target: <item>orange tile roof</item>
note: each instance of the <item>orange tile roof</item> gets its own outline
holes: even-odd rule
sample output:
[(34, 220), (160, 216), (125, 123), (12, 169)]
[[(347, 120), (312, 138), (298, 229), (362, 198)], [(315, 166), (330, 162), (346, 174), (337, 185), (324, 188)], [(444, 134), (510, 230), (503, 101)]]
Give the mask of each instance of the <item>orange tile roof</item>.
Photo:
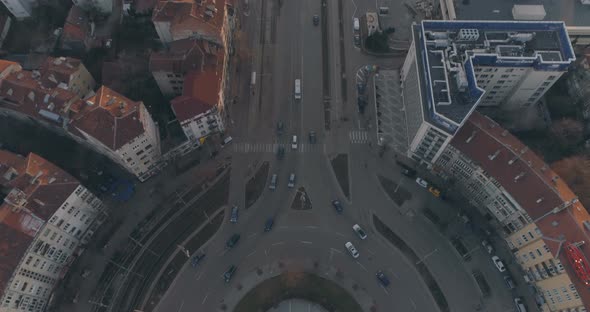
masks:
[(70, 9), (63, 28), (62, 40), (71, 41), (85, 41), (86, 36), (89, 32), (90, 28), (89, 20), (84, 11), (79, 7), (74, 5)]
[(21, 65), (15, 62), (4, 60), (0, 60), (0, 73), (5, 71), (8, 67), (16, 65)]
[(73, 116), (72, 126), (83, 131), (101, 142), (110, 149), (114, 150), (118, 149), (140, 135), (145, 131), (141, 121), (140, 110), (140, 106), (144, 103), (132, 101), (107, 87), (103, 86), (96, 93), (96, 95), (88, 99), (84, 102), (79, 101), (71, 107), (73, 111), (78, 113)]
[(150, 54), (149, 66), (151, 72), (162, 72), (180, 73), (184, 74), (189, 71), (200, 68), (205, 60), (205, 52), (201, 47), (200, 40), (190, 39), (180, 39), (182, 40), (173, 41), (167, 51), (155, 52)]
[(174, 113), (178, 121), (182, 124), (183, 122), (192, 118), (195, 116), (202, 114), (206, 112), (213, 107), (197, 99), (192, 98), (187, 96), (179, 96), (170, 101), (171, 106)]
[[(14, 271), (33, 239), (44, 224), (55, 212), (80, 184), (77, 180), (61, 169), (32, 152), (26, 158), (0, 149), (0, 184), (2, 188), (9, 191), (0, 205), (0, 260), (0, 297)], [(19, 206), (19, 209), (12, 209)]]
[[(222, 42), (221, 31), (225, 10), (225, 1), (219, 0), (202, 0), (198, 1), (190, 0), (160, 0), (157, 4), (153, 12), (152, 19), (155, 22), (169, 22), (172, 35), (174, 40), (186, 38), (193, 35), (195, 32), (208, 37), (214, 37), (220, 43)], [(203, 4), (196, 4), (199, 2)]]
[[(559, 258), (576, 287), (584, 304), (590, 307), (590, 289), (581, 283), (568, 261), (563, 248), (565, 242), (573, 243), (590, 242), (590, 236), (582, 223), (590, 220), (590, 215), (579, 201), (574, 201), (576, 196), (565, 182), (540, 158), (515, 137), (492, 120), (478, 112), (474, 112), (452, 140), (451, 144), (478, 164), (504, 188), (520, 205), (531, 217), (542, 233), (544, 241), (554, 256)], [(581, 250), (587, 261), (590, 260), (590, 248), (582, 245)], [(489, 158), (499, 151), (493, 161)], [(515, 177), (525, 173), (516, 182)], [(560, 207), (564, 210), (553, 210)], [(465, 142), (472, 137), (469, 143)]]

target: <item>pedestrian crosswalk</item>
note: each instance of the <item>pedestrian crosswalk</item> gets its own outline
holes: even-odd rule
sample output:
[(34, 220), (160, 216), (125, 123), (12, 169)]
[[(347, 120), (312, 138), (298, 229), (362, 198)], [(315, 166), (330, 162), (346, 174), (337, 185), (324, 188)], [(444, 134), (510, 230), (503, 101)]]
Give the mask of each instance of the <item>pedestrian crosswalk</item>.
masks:
[(369, 138), (368, 133), (367, 131), (358, 130), (354, 130), (354, 131), (349, 132), (349, 136), (351, 144), (352, 143), (360, 143), (360, 144), (369, 142)]
[(292, 149), (291, 143), (252, 143), (240, 142), (242, 143), (237, 143), (232, 146), (232, 151), (239, 153), (277, 153), (279, 147), (283, 147), (286, 152), (306, 152), (323, 151), (323, 144), (309, 144), (303, 143), (299, 143), (296, 150)]

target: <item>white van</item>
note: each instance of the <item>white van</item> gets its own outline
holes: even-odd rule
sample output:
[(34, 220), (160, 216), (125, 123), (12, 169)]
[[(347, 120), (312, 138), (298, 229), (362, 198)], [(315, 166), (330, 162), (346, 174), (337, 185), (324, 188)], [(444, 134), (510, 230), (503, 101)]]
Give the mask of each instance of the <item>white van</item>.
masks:
[(225, 138), (222, 143), (222, 147), (228, 144), (233, 141), (233, 138), (230, 136), (229, 136)]
[(515, 306), (518, 312), (527, 312), (527, 310), (523, 303), (523, 302), (522, 298), (518, 297), (516, 298), (514, 298), (514, 300)]
[(360, 23), (359, 19), (355, 17), (353, 20), (353, 29), (356, 33), (357, 32), (360, 30)]
[(277, 186), (277, 178), (278, 180), (277, 174), (273, 174), (271, 178), (270, 184), (269, 187), (270, 190), (275, 190)]
[(292, 144), (291, 146), (293, 150), (296, 150), (298, 148), (297, 137), (296, 135), (293, 135), (292, 140)]
[(295, 81), (294, 98), (297, 100), (301, 99), (301, 81), (300, 79), (296, 79)]

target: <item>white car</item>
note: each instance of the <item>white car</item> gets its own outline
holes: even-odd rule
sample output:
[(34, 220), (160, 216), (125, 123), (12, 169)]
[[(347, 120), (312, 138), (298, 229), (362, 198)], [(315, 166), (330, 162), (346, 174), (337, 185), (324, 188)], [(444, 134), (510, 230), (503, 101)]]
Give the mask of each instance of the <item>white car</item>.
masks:
[(344, 243), (346, 248), (353, 258), (355, 258), (355, 259), (359, 257), (359, 253), (351, 242)]
[(423, 179), (418, 177), (416, 180), (416, 183), (424, 188), (427, 188), (428, 186), (428, 182), (424, 180)]
[(296, 135), (293, 135), (292, 140), (291, 147), (294, 151), (295, 150), (298, 148), (297, 137)]
[(491, 254), (493, 253), (493, 248), (490, 243), (486, 240), (483, 240), (482, 243), (482, 245), (490, 255)]
[(498, 256), (492, 256), (492, 258), (491, 258), (497, 268), (500, 272), (504, 272), (506, 271), (506, 267), (505, 266)]
[(367, 236), (364, 230), (357, 224), (356, 224), (352, 226), (353, 230), (354, 230), (361, 240), (363, 240), (367, 238)]
[(295, 185), (295, 181), (296, 177), (294, 173), (291, 173), (289, 177), (288, 187), (291, 188), (293, 188)]

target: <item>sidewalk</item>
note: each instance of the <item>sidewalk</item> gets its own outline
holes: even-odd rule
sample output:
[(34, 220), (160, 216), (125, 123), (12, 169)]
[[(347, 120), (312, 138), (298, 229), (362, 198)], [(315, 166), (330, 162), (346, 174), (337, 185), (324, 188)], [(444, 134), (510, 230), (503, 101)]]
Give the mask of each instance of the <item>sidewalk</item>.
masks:
[[(120, 252), (120, 248), (128, 244), (130, 235), (139, 223), (156, 208), (163, 208), (162, 205), (166, 205), (169, 210), (177, 207), (171, 202), (164, 202), (171, 199), (175, 202), (182, 200), (181, 196), (190, 190), (190, 186), (195, 184), (210, 172), (215, 170), (224, 162), (219, 160), (210, 160), (188, 170), (180, 175), (176, 175), (174, 166), (168, 166), (158, 175), (144, 183), (136, 185), (136, 194), (130, 201), (123, 203), (108, 203), (110, 217), (99, 229), (89, 247), (76, 261), (61, 285), (65, 288), (56, 289), (57, 297), (61, 296), (61, 302), (56, 303), (60, 311), (68, 312), (85, 311), (91, 311), (94, 306), (102, 306), (104, 303), (91, 301), (93, 293), (105, 268)], [(97, 238), (106, 236), (105, 247), (97, 245)], [(86, 269), (90, 270), (90, 275), (84, 279), (80, 274)], [(77, 297), (77, 303), (72, 302), (73, 296)]]

